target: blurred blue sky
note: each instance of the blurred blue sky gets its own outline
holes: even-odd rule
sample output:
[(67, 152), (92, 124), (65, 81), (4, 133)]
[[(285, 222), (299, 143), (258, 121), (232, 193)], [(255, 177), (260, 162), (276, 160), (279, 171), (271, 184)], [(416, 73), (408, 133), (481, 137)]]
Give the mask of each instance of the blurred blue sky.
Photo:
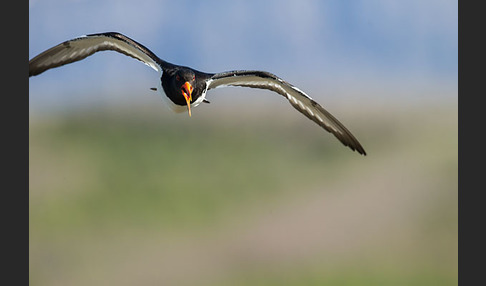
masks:
[[(214, 72), (237, 69), (260, 69), (272, 72), (302, 88), (313, 83), (331, 85), (356, 85), (357, 90), (362, 83), (368, 86), (389, 85), (399, 87), (434, 85), (457, 89), (458, 63), (458, 2), (453, 0), (420, 0), (398, 1), (391, 0), (319, 1), (304, 0), (254, 1), (173, 1), (151, 0), (128, 1), (112, 0), (29, 0), (29, 58), (63, 41), (85, 34), (110, 31), (118, 31), (142, 43), (160, 57), (173, 63), (187, 65), (203, 71)], [(106, 92), (116, 86), (122, 90), (132, 85), (136, 89), (154, 86), (157, 74), (147, 67), (130, 58), (111, 52), (102, 52), (80, 62), (46, 72), (29, 80), (31, 103), (40, 97), (48, 96), (50, 101), (74, 88), (79, 92), (83, 89), (98, 93)]]

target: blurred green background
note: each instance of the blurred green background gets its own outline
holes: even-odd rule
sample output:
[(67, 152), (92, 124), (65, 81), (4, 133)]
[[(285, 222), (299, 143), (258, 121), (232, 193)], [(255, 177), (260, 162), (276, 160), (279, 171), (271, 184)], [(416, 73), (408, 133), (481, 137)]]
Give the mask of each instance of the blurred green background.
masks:
[(160, 107), (152, 105), (110, 108), (50, 116), (30, 117), (30, 278), (33, 285), (389, 285), (456, 285), (457, 278), (457, 102), (402, 105), (387, 104), (387, 108), (367, 106), (356, 109), (341, 108), (339, 115), (362, 142), (369, 155), (364, 157), (342, 146), (336, 139), (299, 114), (283, 116), (294, 111), (284, 100), (278, 101), (276, 111), (270, 118), (246, 105), (236, 115), (218, 110), (217, 102), (195, 109), (193, 117), (160, 112)]
[(117, 30), (139, 41), (166, 60), (210, 72), (237, 69), (261, 69), (275, 73), (306, 92), (340, 120), (359, 139), (369, 156), (362, 156), (341, 145), (338, 140), (292, 108), (285, 99), (268, 91), (239, 88), (214, 89), (207, 94), (211, 104), (203, 104), (194, 109), (192, 116), (172, 113), (149, 87), (156, 86), (157, 74), (130, 58), (110, 52), (100, 53), (74, 64), (51, 70), (29, 79), (29, 257), (29, 284), (35, 285), (458, 285), (458, 238), (457, 1), (354, 1), (350, 4), (339, 1), (265, 1), (198, 2), (194, 1), (34, 1), (29, 1), (29, 58), (60, 42), (84, 34)]

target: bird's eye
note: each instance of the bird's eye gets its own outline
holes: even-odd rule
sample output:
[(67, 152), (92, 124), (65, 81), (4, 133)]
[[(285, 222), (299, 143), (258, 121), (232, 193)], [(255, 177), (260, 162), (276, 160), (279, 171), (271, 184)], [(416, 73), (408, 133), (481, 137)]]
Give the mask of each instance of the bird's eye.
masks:
[(176, 80), (179, 81), (180, 81), (180, 76), (178, 75), (176, 75)]

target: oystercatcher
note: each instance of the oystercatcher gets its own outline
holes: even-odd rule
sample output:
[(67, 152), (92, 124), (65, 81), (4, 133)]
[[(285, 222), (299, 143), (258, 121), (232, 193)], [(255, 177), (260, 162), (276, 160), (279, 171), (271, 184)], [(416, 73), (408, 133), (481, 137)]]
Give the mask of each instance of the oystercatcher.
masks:
[(154, 90), (158, 89), (162, 94), (162, 98), (166, 101), (170, 108), (176, 112), (188, 111), (191, 117), (191, 109), (197, 106), (202, 102), (208, 102), (206, 96), (207, 90), (227, 86), (238, 86), (271, 90), (287, 98), (291, 105), (307, 117), (329, 132), (333, 134), (346, 146), (363, 155), (367, 154), (359, 142), (343, 124), (310, 97), (301, 90), (275, 75), (265, 71), (247, 70), (239, 70), (216, 73), (208, 73), (199, 71), (189, 67), (173, 64), (161, 59), (143, 45), (122, 34), (114, 32), (106, 32), (86, 35), (66, 41), (43, 52), (29, 61), (29, 77), (40, 74), (46, 70), (81, 60), (99, 51), (112, 50), (134, 58), (149, 66), (159, 72), (161, 78), (158, 88), (151, 88)]

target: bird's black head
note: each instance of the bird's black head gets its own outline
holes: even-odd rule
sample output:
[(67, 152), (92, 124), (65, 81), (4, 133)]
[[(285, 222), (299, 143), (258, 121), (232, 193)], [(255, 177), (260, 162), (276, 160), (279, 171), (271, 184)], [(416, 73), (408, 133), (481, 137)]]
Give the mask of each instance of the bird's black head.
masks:
[(166, 94), (175, 104), (183, 106), (187, 104), (188, 108), (189, 115), (191, 116), (190, 106), (193, 100), (192, 94), (194, 89), (196, 85), (196, 76), (194, 71), (188, 68), (179, 68), (171, 72), (163, 73), (162, 78), (162, 85)]

